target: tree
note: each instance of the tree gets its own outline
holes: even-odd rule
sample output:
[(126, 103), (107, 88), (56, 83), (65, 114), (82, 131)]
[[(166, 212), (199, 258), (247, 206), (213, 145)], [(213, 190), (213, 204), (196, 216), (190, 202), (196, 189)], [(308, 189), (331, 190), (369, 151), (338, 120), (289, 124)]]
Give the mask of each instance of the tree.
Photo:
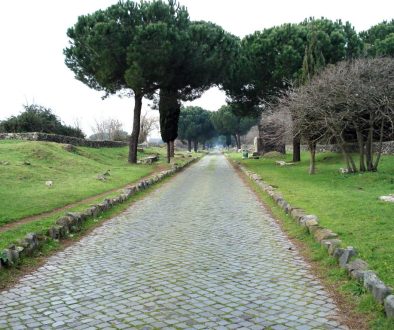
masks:
[(257, 124), (257, 117), (237, 117), (233, 112), (234, 105), (223, 105), (217, 112), (213, 112), (211, 116), (212, 123), (214, 127), (219, 134), (226, 135), (230, 135), (234, 137), (238, 149), (241, 149), (241, 142), (240, 137), (245, 134), (249, 131), (251, 127)]
[(166, 61), (166, 54), (163, 49), (154, 47), (149, 39), (145, 39), (146, 31), (162, 31), (165, 25), (175, 26), (189, 23), (188, 14), (186, 8), (177, 5), (175, 1), (169, 0), (168, 4), (158, 0), (157, 1), (136, 3), (131, 1), (122, 1), (104, 10), (100, 10), (88, 15), (80, 16), (75, 26), (67, 30), (67, 34), (70, 39), (70, 46), (64, 50), (66, 64), (75, 74), (76, 78), (95, 90), (104, 91), (106, 96), (120, 92), (127, 95), (132, 92), (134, 96), (134, 106), (133, 129), (130, 139), (129, 154), (129, 162), (137, 163), (137, 149), (140, 126), (140, 117), (143, 97), (152, 95), (159, 87), (158, 82), (163, 80), (168, 73), (155, 66), (158, 61)]
[(154, 130), (159, 129), (158, 121), (157, 117), (150, 117), (148, 116), (148, 112), (144, 112), (141, 117), (140, 128), (139, 143), (141, 143), (146, 142), (149, 135), (149, 134), (153, 132)]
[[(326, 65), (338, 62), (344, 59), (357, 57), (362, 48), (362, 43), (354, 29), (348, 22), (344, 24), (340, 21), (334, 21), (323, 19), (308, 19), (299, 24), (285, 24), (256, 32), (245, 37), (242, 41), (242, 49), (237, 68), (227, 79), (224, 86), (230, 102), (235, 104), (239, 114), (250, 115), (262, 110), (261, 105), (267, 102), (271, 103), (292, 85), (302, 83), (303, 65), (306, 48), (311, 48), (313, 43), (316, 43), (313, 47), (321, 51), (321, 58)], [(294, 144), (299, 145), (298, 136)]]
[[(394, 64), (394, 58), (376, 58), (341, 62), (336, 65), (331, 65), (315, 77), (307, 84), (298, 88), (292, 93), (288, 95), (288, 103), (291, 112), (295, 114), (295, 119), (302, 134), (307, 135), (309, 141), (316, 141), (323, 138), (335, 141), (343, 152), (349, 172), (354, 173), (358, 171), (377, 171), (380, 160), (383, 141), (392, 137), (394, 125), (394, 84), (393, 80)], [(358, 169), (348, 146), (353, 143), (358, 143), (360, 164)]]
[(394, 56), (394, 19), (389, 22), (384, 21), (370, 28), (369, 30), (361, 32), (360, 35), (363, 41), (365, 46), (365, 50), (367, 55), (372, 57), (379, 56)]
[(181, 108), (179, 120), (178, 131), (178, 135), (181, 140), (186, 140), (188, 144), (188, 151), (191, 151), (193, 142), (194, 146), (194, 150), (197, 151), (198, 147), (198, 143), (201, 142), (204, 149), (205, 142), (214, 137), (216, 133), (212, 124), (211, 119), (211, 113), (208, 111), (201, 108), (201, 107), (190, 106), (185, 108)]
[[(167, 143), (168, 155), (171, 155), (171, 146), (177, 137), (178, 121), (181, 101), (190, 101), (199, 97), (213, 85), (219, 85), (227, 73), (232, 67), (229, 63), (239, 47), (239, 39), (225, 31), (220, 27), (212, 23), (201, 21), (174, 27), (164, 25), (161, 29), (146, 29), (143, 40), (145, 44), (152, 44), (157, 49), (161, 49), (161, 60), (157, 56), (155, 63), (150, 65), (157, 71), (166, 73), (160, 81), (160, 89), (159, 96), (154, 100), (160, 114), (160, 129), (163, 141)], [(156, 100), (162, 97), (166, 100)]]
[(16, 133), (17, 132), (39, 132), (55, 134), (84, 138), (85, 136), (81, 129), (65, 125), (61, 121), (53, 112), (52, 109), (34, 104), (29, 105), (24, 105), (24, 111), (17, 116), (13, 116), (5, 120), (0, 122), (0, 132)]
[(89, 139), (94, 140), (99, 140), (122, 141), (126, 141), (128, 137), (128, 133), (123, 130), (123, 124), (119, 120), (115, 119), (106, 119), (108, 120), (98, 121), (96, 119), (95, 125), (92, 129), (94, 134), (89, 137)]

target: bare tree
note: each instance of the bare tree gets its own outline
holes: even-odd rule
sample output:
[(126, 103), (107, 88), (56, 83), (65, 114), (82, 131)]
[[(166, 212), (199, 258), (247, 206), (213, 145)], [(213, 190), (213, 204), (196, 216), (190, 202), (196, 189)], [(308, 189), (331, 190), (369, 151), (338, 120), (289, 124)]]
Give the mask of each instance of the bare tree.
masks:
[(119, 120), (110, 118), (105, 120), (99, 121), (95, 120), (95, 125), (92, 129), (94, 134), (89, 138), (96, 140), (124, 141), (127, 140), (127, 133), (123, 129), (123, 124)]
[[(382, 151), (382, 142), (392, 136), (394, 117), (394, 58), (376, 58), (374, 59), (361, 59), (350, 62), (341, 62), (334, 66), (329, 66), (320, 74), (314, 77), (308, 84), (296, 89), (289, 91), (283, 100), (293, 115), (295, 126), (307, 141), (311, 152), (311, 165), (310, 174), (314, 173), (314, 154), (317, 141), (324, 138), (334, 140), (343, 152), (349, 172), (366, 171), (377, 171)], [(353, 158), (349, 144), (358, 143), (360, 156), (360, 163), (358, 169)]]
[(140, 122), (140, 128), (139, 143), (141, 143), (146, 142), (149, 135), (151, 133), (155, 130), (159, 130), (159, 121), (157, 117), (148, 117), (148, 112), (146, 111), (142, 114)]
[(273, 151), (273, 150), (285, 153), (285, 147), (287, 142), (292, 140), (293, 124), (289, 109), (283, 98), (279, 98), (275, 103), (266, 104), (265, 110), (262, 115), (259, 125), (259, 136), (262, 140), (263, 152)]

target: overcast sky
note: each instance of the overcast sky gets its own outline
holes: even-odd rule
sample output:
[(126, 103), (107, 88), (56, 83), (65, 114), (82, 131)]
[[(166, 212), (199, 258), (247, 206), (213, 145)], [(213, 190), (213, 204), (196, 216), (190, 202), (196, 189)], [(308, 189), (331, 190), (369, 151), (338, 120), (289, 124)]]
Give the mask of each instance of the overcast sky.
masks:
[[(73, 124), (77, 119), (81, 124), (82, 128), (88, 135), (92, 133), (91, 128), (96, 120), (115, 118), (123, 121), (125, 130), (131, 132), (133, 100), (114, 96), (105, 100), (101, 99), (102, 93), (90, 89), (74, 78), (72, 73), (65, 65), (62, 51), (68, 44), (66, 33), (67, 28), (74, 25), (79, 15), (90, 13), (98, 9), (107, 7), (118, 1), (114, 0), (28, 0), (7, 1), (0, 1), (0, 40), (1, 44), (0, 57), (0, 120), (21, 113), (23, 104), (35, 103), (51, 108), (66, 124)], [(365, 30), (379, 22), (393, 19), (394, 1), (390, 0), (333, 0), (329, 1), (309, 0), (244, 0), (240, 1), (230, 0), (184, 0), (179, 2), (188, 7), (191, 19), (211, 21), (220, 25), (228, 31), (241, 37), (254, 31), (288, 22), (299, 22), (308, 17), (324, 17), (349, 21), (354, 25), (357, 31)], [(216, 89), (208, 91), (201, 99), (192, 102), (209, 110), (217, 110), (225, 101), (225, 95)], [(148, 101), (144, 101), (144, 108), (148, 109)]]

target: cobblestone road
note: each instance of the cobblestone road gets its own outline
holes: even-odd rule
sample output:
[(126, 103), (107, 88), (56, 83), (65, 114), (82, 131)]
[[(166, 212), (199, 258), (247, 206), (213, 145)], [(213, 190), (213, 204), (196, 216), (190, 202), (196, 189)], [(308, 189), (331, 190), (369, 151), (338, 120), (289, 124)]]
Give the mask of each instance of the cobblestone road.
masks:
[(0, 294), (0, 328), (23, 329), (27, 328), (108, 329), (329, 329), (345, 328), (338, 323), (336, 306), (292, 245), (249, 189), (236, 174), (223, 156), (213, 155), (205, 158), (133, 206), (123, 214), (109, 221), (76, 244), (50, 258), (46, 264), (30, 275), (26, 276), (14, 288)]

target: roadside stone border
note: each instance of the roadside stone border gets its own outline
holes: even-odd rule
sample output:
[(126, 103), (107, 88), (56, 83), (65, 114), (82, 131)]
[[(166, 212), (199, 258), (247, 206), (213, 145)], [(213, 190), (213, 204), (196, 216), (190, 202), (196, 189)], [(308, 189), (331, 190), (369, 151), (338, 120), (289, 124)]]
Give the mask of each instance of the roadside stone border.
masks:
[(168, 177), (173, 175), (201, 158), (193, 158), (188, 160), (181, 166), (176, 164), (169, 170), (162, 171), (157, 174), (140, 181), (133, 185), (127, 187), (116, 197), (109, 199), (105, 199), (99, 204), (92, 205), (83, 212), (68, 212), (63, 216), (58, 219), (54, 225), (44, 232), (38, 233), (28, 233), (24, 238), (0, 252), (0, 272), (3, 267), (13, 267), (17, 265), (21, 258), (26, 257), (34, 257), (35, 253), (39, 251), (44, 242), (50, 239), (57, 240), (61, 240), (66, 238), (71, 234), (81, 231), (83, 223), (90, 219), (98, 217), (102, 213), (110, 209), (114, 206), (122, 203), (126, 201), (137, 192), (144, 190)]
[(342, 243), (337, 234), (328, 229), (323, 227), (319, 224), (319, 220), (317, 216), (308, 214), (302, 209), (291, 205), (285, 200), (281, 194), (276, 191), (274, 187), (263, 181), (261, 177), (257, 174), (248, 170), (237, 162), (237, 164), (240, 170), (253, 181), (274, 200), (279, 207), (283, 209), (285, 213), (289, 215), (299, 225), (306, 228), (316, 241), (320, 243), (327, 250), (329, 255), (337, 259), (340, 267), (346, 269), (350, 277), (362, 283), (365, 288), (369, 291), (377, 302), (384, 305), (385, 313), (388, 318), (394, 318), (394, 297), (392, 288), (384, 284), (372, 270), (368, 270), (368, 264), (361, 259), (357, 259), (357, 250), (350, 246), (346, 247), (342, 247)]

